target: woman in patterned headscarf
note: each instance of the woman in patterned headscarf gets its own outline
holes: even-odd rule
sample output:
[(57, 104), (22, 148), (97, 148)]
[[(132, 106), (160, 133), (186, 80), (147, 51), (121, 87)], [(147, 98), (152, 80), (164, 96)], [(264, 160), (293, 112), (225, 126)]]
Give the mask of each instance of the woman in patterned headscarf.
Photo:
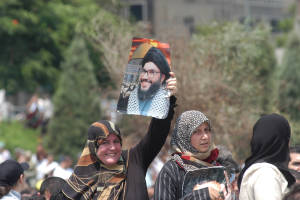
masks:
[(211, 124), (208, 118), (204, 114), (199, 111), (192, 110), (182, 113), (177, 120), (171, 141), (171, 146), (176, 151), (172, 155), (171, 159), (166, 163), (158, 176), (155, 185), (155, 189), (154, 200), (163, 200), (196, 199), (200, 200), (213, 199), (211, 200), (219, 199), (223, 199), (224, 194), (220, 184), (216, 182), (208, 182), (201, 186), (202, 189), (195, 190), (191, 193), (183, 197), (182, 184), (183, 186), (184, 177), (188, 172), (202, 168), (207, 168), (213, 166), (220, 165), (217, 160), (219, 152), (215, 145), (214, 145), (211, 133)]
[[(93, 199), (102, 200), (147, 200), (148, 196), (145, 179), (146, 172), (148, 167), (160, 150), (165, 142), (167, 136), (169, 132), (171, 121), (173, 117), (175, 104), (176, 100), (175, 96), (171, 96), (168, 115), (166, 119), (160, 119), (152, 118), (147, 134), (144, 137), (136, 146), (127, 150), (122, 150), (122, 138), (119, 128), (112, 122), (104, 120), (93, 123), (88, 130), (88, 140), (76, 166), (73, 173), (62, 190), (63, 195), (69, 199), (80, 200), (89, 200)], [(170, 89), (171, 93), (175, 93), (176, 89), (176, 81), (175, 74), (171, 73), (172, 78), (168, 79), (168, 89)]]

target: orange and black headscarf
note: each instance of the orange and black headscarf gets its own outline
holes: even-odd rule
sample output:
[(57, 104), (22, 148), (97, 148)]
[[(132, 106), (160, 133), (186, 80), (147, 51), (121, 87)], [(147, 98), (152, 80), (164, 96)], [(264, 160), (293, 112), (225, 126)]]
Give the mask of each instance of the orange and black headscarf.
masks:
[(101, 141), (109, 136), (109, 134), (114, 134), (119, 137), (121, 142), (122, 142), (119, 128), (113, 123), (109, 121), (105, 120), (100, 120), (102, 121), (95, 122), (89, 127), (88, 132), (88, 139), (71, 177), (67, 180), (67, 184), (64, 185), (62, 190), (65, 196), (71, 199), (78, 200), (80, 199), (85, 200), (95, 199), (108, 200), (118, 199), (125, 187), (125, 181), (127, 165), (122, 156), (121, 156), (119, 161), (115, 165), (111, 166), (107, 166), (101, 162), (96, 153), (98, 148), (98, 143), (101, 143)]

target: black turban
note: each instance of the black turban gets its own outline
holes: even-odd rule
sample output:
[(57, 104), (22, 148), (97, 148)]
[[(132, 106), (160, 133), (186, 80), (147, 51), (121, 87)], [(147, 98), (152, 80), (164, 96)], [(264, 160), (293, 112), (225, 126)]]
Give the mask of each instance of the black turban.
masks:
[(166, 76), (165, 80), (167, 80), (170, 76), (169, 71), (170, 73), (170, 67), (164, 55), (159, 49), (155, 47), (151, 47), (143, 59), (142, 64), (143, 68), (146, 62), (152, 62), (157, 65), (161, 72), (162, 73)]

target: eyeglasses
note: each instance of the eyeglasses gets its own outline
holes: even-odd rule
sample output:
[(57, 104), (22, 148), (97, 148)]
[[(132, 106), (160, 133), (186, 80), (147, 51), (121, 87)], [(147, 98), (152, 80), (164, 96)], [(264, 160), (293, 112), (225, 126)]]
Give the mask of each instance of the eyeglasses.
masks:
[(143, 77), (146, 73), (149, 78), (155, 77), (153, 76), (158, 73), (159, 75), (160, 73), (161, 72), (157, 72), (153, 70), (149, 70), (141, 69), (141, 72), (140, 72)]

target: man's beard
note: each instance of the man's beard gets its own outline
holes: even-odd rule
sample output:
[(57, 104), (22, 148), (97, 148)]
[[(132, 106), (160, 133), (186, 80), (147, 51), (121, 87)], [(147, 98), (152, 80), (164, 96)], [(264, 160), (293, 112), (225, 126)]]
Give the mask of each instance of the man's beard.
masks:
[(161, 85), (160, 81), (155, 81), (157, 82), (152, 83), (148, 90), (144, 91), (141, 90), (141, 84), (139, 84), (138, 89), (138, 96), (139, 100), (143, 101), (149, 99), (150, 99), (154, 96), (161, 86)]

